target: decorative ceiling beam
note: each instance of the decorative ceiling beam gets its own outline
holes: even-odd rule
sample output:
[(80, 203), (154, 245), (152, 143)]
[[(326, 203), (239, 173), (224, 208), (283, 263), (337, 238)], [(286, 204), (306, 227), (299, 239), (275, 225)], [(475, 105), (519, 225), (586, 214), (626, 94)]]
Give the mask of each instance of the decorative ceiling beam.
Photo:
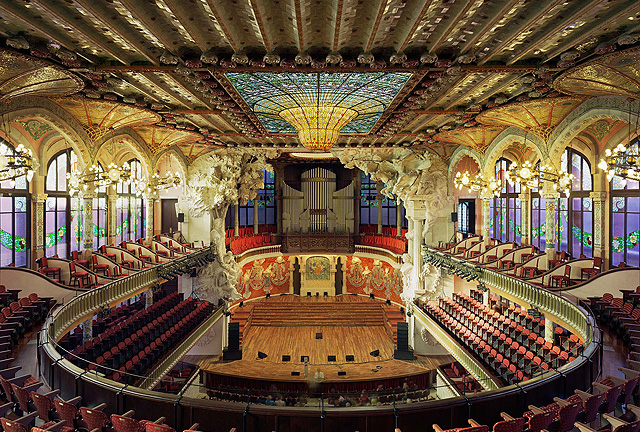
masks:
[[(491, 59), (496, 54), (501, 52), (504, 47), (505, 47), (518, 37), (519, 35), (528, 30), (540, 19), (558, 5), (567, 1), (565, 0), (553, 0), (546, 5), (539, 13), (530, 15), (525, 23), (512, 32), (504, 41), (488, 51), (482, 60), (477, 64), (482, 65)], [(536, 4), (535, 2), (531, 4)]]
[(224, 34), (229, 44), (235, 52), (238, 50), (238, 46), (225, 22), (221, 19), (221, 15), (216, 5), (216, 0), (204, 0), (210, 8), (215, 19), (218, 23)]
[(453, 110), (449, 109), (445, 110), (427, 109), (429, 110), (416, 110), (412, 111), (413, 113), (421, 115), (432, 115), (451, 114), (456, 114), (460, 111), (458, 110)]
[(429, 8), (433, 2), (433, 0), (426, 0), (426, 1), (417, 17), (409, 31), (398, 48), (398, 51), (403, 51), (406, 47), (413, 37), (415, 32), (421, 23), (423, 19)]
[(108, 28), (116, 34), (130, 46), (138, 51), (138, 53), (153, 64), (157, 64), (157, 58), (152, 57), (146, 52), (148, 48), (145, 47), (136, 41), (125, 36), (122, 31), (117, 29), (111, 22), (107, 22), (103, 17), (103, 14), (99, 13), (94, 7), (95, 3), (93, 0), (85, 1), (87, 0), (75, 0), (82, 8), (89, 12), (94, 19), (98, 21), (107, 28)]
[[(613, 21), (617, 20), (622, 17), (631, 13), (635, 10), (640, 10), (640, 2), (635, 1), (628, 7), (617, 13), (611, 17), (600, 21), (600, 25), (596, 25), (593, 29), (584, 32), (580, 32), (578, 38), (571, 41), (569, 46), (566, 45), (560, 46), (555, 50), (548, 54), (546, 58), (547, 61), (555, 57), (565, 51), (581, 43), (595, 35), (595, 33), (611, 25)], [(638, 26), (636, 26), (633, 31), (637, 30)]]
[(493, 29), (496, 23), (500, 21), (512, 8), (518, 4), (522, 0), (510, 0), (505, 6), (500, 9), (497, 13), (493, 14), (493, 18), (487, 21), (484, 25), (477, 29), (475, 31), (474, 35), (466, 42), (464, 47), (461, 52), (464, 54), (473, 49), (473, 45), (483, 36), (488, 29)]
[(435, 52), (443, 41), (446, 41), (446, 39), (459, 22), (461, 18), (463, 18), (474, 3), (475, 1), (467, 0), (464, 7), (459, 11), (458, 11), (453, 19), (436, 40), (429, 46), (430, 52)]
[(212, 109), (175, 109), (170, 111), (175, 114), (188, 114), (203, 115), (207, 114), (218, 115), (223, 113), (223, 111), (222, 110)]
[(451, 109), (452, 107), (457, 105), (460, 101), (477, 91), (479, 87), (495, 77), (490, 74), (489, 75), (481, 79), (478, 83), (474, 85), (468, 90), (464, 92), (460, 95), (452, 102), (447, 106), (447, 109)]
[(295, 14), (296, 24), (298, 36), (298, 48), (300, 52), (304, 52), (306, 48), (305, 46), (304, 33), (304, 26), (302, 13), (301, 6), (301, 0), (294, 0)]
[(251, 10), (253, 14), (257, 24), (263, 43), (267, 52), (270, 52), (272, 49), (272, 45), (267, 31), (264, 24), (262, 15), (257, 4), (256, 0), (250, 0)]
[(34, 0), (34, 3), (38, 4), (41, 8), (54, 17), (66, 26), (70, 28), (75, 32), (76, 32), (102, 50), (107, 54), (111, 56), (115, 59), (125, 64), (129, 63), (129, 59), (114, 51), (105, 44), (98, 38), (94, 37), (90, 32), (86, 32), (79, 27), (77, 23), (71, 23), (64, 14), (61, 14), (50, 6), (47, 1), (38, 0)]
[(178, 22), (191, 39), (195, 42), (199, 49), (203, 51), (203, 52), (207, 50), (206, 40), (203, 35), (204, 34), (192, 25), (190, 20), (183, 15), (183, 11), (186, 9), (183, 4), (177, 6), (170, 0), (163, 2), (173, 15), (174, 14)]
[(387, 4), (389, 0), (381, 0), (380, 6), (375, 20), (372, 27), (367, 44), (364, 51), (366, 52), (370, 51), (372, 47), (375, 40), (379, 25), (384, 15), (386, 8)]
[(120, 0), (127, 9), (140, 23), (144, 24), (146, 30), (150, 33), (168, 49), (169, 49), (173, 46), (170, 40), (166, 39), (164, 36), (170, 32), (164, 31), (157, 31), (154, 27), (154, 23), (147, 15), (138, 13), (136, 7), (132, 4), (131, 0)]
[(344, 4), (344, 0), (337, 0), (336, 16), (335, 21), (333, 42), (332, 51), (338, 51), (339, 47), (339, 40), (341, 27), (342, 15)]

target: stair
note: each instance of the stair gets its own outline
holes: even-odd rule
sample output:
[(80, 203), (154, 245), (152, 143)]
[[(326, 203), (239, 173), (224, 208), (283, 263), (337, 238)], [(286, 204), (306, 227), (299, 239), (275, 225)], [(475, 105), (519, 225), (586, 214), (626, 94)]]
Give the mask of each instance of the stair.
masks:
[(341, 303), (307, 302), (296, 302), (270, 302), (258, 303), (254, 305), (251, 321), (251, 326), (377, 326), (381, 326), (385, 324), (385, 319), (381, 303), (369, 302)]
[(232, 314), (230, 322), (239, 322), (239, 342), (242, 343), (244, 331), (251, 314), (253, 307), (252, 305), (246, 305), (242, 307), (237, 307)]
[(397, 322), (405, 322), (405, 317), (404, 315), (397, 306), (389, 306), (385, 305), (383, 308), (386, 318), (392, 330), (393, 338), (394, 343), (397, 343)]

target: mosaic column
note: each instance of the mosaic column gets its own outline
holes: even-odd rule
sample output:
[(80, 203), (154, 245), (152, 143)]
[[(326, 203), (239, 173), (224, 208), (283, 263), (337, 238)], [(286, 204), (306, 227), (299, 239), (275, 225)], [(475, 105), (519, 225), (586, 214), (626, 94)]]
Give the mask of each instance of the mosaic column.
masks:
[(87, 342), (93, 338), (93, 320), (94, 319), (90, 318), (88, 320), (84, 321), (82, 325), (83, 333), (83, 343)]
[(530, 190), (527, 190), (519, 194), (520, 203), (521, 211), (521, 246), (525, 246), (530, 244), (531, 223), (530, 212), (530, 199), (531, 197)]
[(239, 237), (239, 206), (237, 201), (234, 205), (234, 235), (235, 237)]
[(542, 192), (541, 195), (546, 201), (545, 233), (546, 243), (546, 247), (545, 251), (548, 259), (554, 259), (556, 250), (557, 230), (557, 214), (558, 200), (561, 195), (557, 192)]
[(490, 195), (486, 195), (482, 194), (480, 197), (482, 201), (482, 222), (483, 224), (482, 229), (482, 233), (483, 239), (487, 240), (491, 238), (491, 232), (490, 228), (491, 224), (490, 205), (492, 197)]
[(378, 192), (377, 195), (377, 202), (378, 206), (377, 210), (378, 218), (377, 234), (382, 234), (383, 230), (382, 218), (383, 210), (382, 211), (383, 196), (380, 192), (382, 187), (381, 183), (377, 183), (376, 187)]
[(35, 234), (34, 249), (37, 255), (40, 251), (44, 255), (45, 244), (44, 243), (44, 232), (45, 226), (44, 213), (45, 205), (47, 198), (47, 194), (41, 193), (32, 194), (32, 198), (34, 209), (34, 225), (35, 229), (34, 236)]
[(150, 289), (146, 291), (145, 296), (145, 310), (153, 305), (153, 291), (154, 290)]
[(109, 193), (108, 197), (107, 214), (108, 226), (108, 230), (109, 244), (115, 244), (117, 235), (116, 231), (117, 227), (117, 200), (118, 196), (114, 193)]
[(154, 194), (149, 196), (145, 201), (146, 209), (146, 213), (145, 224), (146, 222), (145, 236), (149, 242), (154, 234), (154, 204), (158, 194)]
[(545, 320), (544, 337), (545, 341), (552, 342), (553, 344), (554, 340), (554, 329), (553, 322), (550, 316), (544, 315)]
[(94, 237), (93, 226), (93, 200), (97, 195), (93, 192), (85, 192), (82, 197), (83, 203), (83, 249), (89, 252), (93, 250), (93, 241)]
[(593, 236), (593, 256), (596, 257), (604, 258), (605, 252), (604, 253), (606, 240), (605, 227), (605, 212), (607, 196), (607, 191), (598, 191), (589, 193), (592, 200), (593, 206), (593, 223), (594, 227)]

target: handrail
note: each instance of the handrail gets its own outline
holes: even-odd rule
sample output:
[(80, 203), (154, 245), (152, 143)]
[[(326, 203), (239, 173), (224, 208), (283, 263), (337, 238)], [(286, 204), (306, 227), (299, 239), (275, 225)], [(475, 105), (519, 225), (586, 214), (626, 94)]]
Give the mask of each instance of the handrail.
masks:
[(512, 298), (518, 299), (530, 305), (559, 319), (583, 340), (587, 345), (592, 340), (594, 323), (590, 315), (585, 312), (582, 308), (569, 300), (559, 295), (521, 279), (471, 263), (466, 260), (451, 256), (428, 247), (423, 247), (423, 258), (426, 263), (432, 263), (439, 268), (465, 270), (472, 278), (476, 278), (480, 284), (488, 285)]

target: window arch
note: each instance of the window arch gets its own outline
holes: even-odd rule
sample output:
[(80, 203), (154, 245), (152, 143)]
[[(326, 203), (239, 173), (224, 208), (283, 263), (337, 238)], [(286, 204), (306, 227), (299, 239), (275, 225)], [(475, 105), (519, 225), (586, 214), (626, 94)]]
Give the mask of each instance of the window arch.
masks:
[(490, 236), (503, 242), (513, 242), (520, 243), (521, 239), (521, 204), (519, 196), (520, 190), (519, 183), (511, 184), (505, 180), (505, 175), (511, 165), (512, 161), (503, 157), (497, 161), (494, 169), (495, 177), (503, 186), (500, 192), (500, 196), (491, 199), (490, 206)]
[[(632, 180), (624, 180), (620, 177), (614, 176), (610, 185), (611, 204), (610, 255), (611, 266), (616, 266), (622, 262), (632, 266), (640, 266), (640, 182)], [(627, 153), (637, 154), (640, 143), (638, 136), (628, 147)]]
[(45, 206), (45, 221), (44, 240), (45, 256), (57, 255), (63, 258), (69, 258), (72, 251), (82, 250), (83, 242), (82, 200), (69, 195), (67, 184), (67, 175), (77, 163), (77, 158), (72, 149), (65, 149), (54, 155), (48, 162), (45, 183), (45, 191), (47, 195)]
[[(28, 253), (30, 249), (30, 195), (28, 191), (28, 183), (27, 176), (23, 175), (13, 181), (5, 180), (0, 182), (0, 266), (7, 266), (12, 263), (17, 266), (28, 266)], [(7, 141), (0, 139), (0, 155), (6, 156), (15, 154), (15, 148)]]
[(557, 251), (565, 251), (575, 258), (583, 254), (588, 257), (593, 256), (593, 207), (592, 200), (589, 195), (592, 190), (592, 176), (590, 163), (585, 155), (567, 146), (562, 155), (560, 168), (574, 175), (574, 179), (571, 186), (571, 192), (568, 198), (563, 196), (559, 199), (558, 208), (557, 238), (556, 247)]
[(145, 215), (146, 211), (142, 195), (137, 194), (136, 185), (143, 177), (143, 172), (141, 162), (135, 158), (127, 162), (131, 170), (131, 175), (132, 181), (121, 181), (117, 184), (116, 189), (118, 196), (116, 203), (116, 238), (118, 243), (125, 241), (134, 241), (145, 236), (146, 222)]

